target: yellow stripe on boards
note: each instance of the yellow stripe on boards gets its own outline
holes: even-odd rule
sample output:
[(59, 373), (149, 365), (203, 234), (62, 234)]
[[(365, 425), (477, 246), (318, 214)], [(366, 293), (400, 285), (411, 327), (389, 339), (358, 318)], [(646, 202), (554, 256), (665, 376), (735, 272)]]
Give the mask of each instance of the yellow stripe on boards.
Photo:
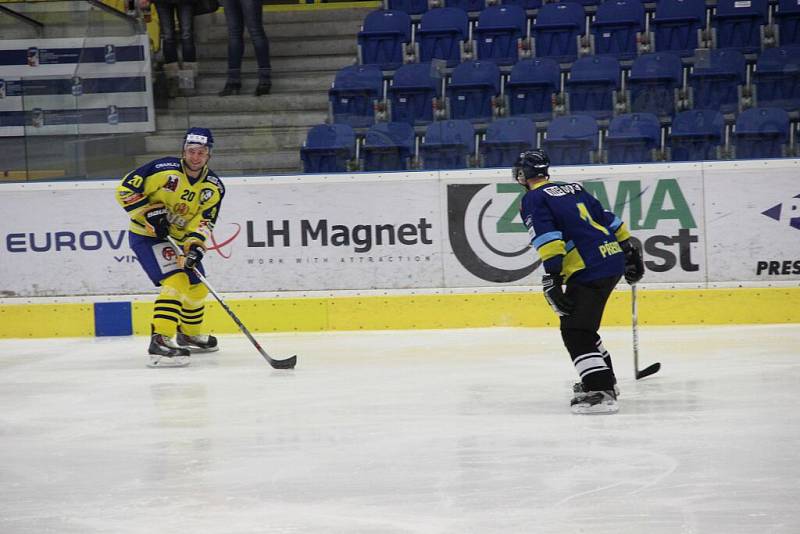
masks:
[[(257, 332), (274, 332), (346, 330), (425, 329), (505, 326), (530, 327), (556, 326), (559, 322), (538, 289), (527, 292), (468, 294), (438, 294), (318, 298), (232, 299), (226, 302), (250, 331)], [(800, 307), (792, 303), (800, 302), (800, 288), (733, 288), (729, 289), (677, 290), (640, 290), (638, 307), (639, 325), (751, 324), (800, 323)], [(618, 290), (613, 293), (605, 312), (603, 324), (607, 326), (625, 326), (631, 323), (630, 291)], [(238, 328), (216, 302), (208, 300), (205, 327), (209, 332), (222, 333), (238, 332)], [(137, 309), (147, 305), (134, 303), (134, 333), (149, 333), (149, 313), (137, 324)]]
[(55, 303), (51, 304), (42, 304), (0, 305), (0, 338), (34, 338), (57, 337), (77, 337), (94, 336), (95, 332), (93, 303)]
[[(731, 288), (687, 290), (639, 290), (638, 295), (638, 320), (640, 325), (687, 325), (710, 324), (757, 324), (800, 323), (800, 287), (788, 287), (784, 288)], [(619, 324), (630, 324), (630, 292), (616, 293), (609, 305), (614, 308), (613, 315), (620, 318)]]
[[(326, 331), (487, 327), (535, 327), (558, 326), (558, 319), (546, 303), (539, 288), (528, 291), (489, 293), (402, 295), (302, 298), (229, 299), (225, 301), (251, 332), (303, 332)], [(800, 287), (760, 288), (645, 290), (638, 291), (638, 317), (640, 325), (756, 324), (800, 323)], [(94, 336), (93, 304), (0, 304), (0, 338)], [(606, 308), (603, 326), (629, 326), (631, 322), (631, 291), (619, 290), (613, 293)], [(209, 298), (206, 302), (206, 315), (203, 330), (210, 333), (227, 334), (239, 332), (238, 327), (216, 301)], [(153, 308), (152, 302), (132, 302), (133, 331), (135, 335), (149, 335)]]

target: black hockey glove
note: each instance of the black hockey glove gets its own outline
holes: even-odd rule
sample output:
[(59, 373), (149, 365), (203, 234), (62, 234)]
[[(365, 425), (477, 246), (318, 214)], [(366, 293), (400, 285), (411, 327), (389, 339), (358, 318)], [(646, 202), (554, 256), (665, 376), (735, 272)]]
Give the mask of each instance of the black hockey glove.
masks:
[(562, 316), (570, 315), (574, 309), (574, 303), (562, 292), (562, 275), (545, 274), (542, 279), (544, 295), (548, 303), (557, 315)]
[(202, 259), (204, 255), (204, 249), (200, 245), (196, 244), (190, 244), (184, 258), (184, 268), (187, 270), (192, 270), (199, 264)]
[(645, 272), (641, 250), (628, 239), (620, 244), (625, 254), (625, 266), (624, 277), (631, 286), (641, 280)]
[(147, 224), (148, 230), (155, 234), (158, 239), (165, 239), (169, 234), (169, 222), (167, 216), (167, 209), (163, 205), (158, 204), (146, 212), (144, 216)]

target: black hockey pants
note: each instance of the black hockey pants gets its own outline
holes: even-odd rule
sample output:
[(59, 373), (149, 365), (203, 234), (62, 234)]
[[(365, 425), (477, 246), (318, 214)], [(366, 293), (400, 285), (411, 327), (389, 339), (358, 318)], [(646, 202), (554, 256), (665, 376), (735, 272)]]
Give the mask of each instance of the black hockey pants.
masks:
[(610, 355), (604, 356), (598, 332), (607, 300), (622, 276), (619, 275), (587, 282), (567, 282), (565, 295), (575, 303), (575, 310), (568, 316), (560, 317), (560, 328), (563, 341), (586, 389), (593, 391), (613, 389), (615, 381)]

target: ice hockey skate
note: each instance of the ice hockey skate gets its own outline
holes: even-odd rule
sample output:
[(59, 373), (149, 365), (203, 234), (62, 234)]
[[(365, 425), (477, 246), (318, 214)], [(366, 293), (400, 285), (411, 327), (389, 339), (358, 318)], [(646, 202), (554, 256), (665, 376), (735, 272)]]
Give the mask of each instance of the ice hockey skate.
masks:
[(188, 350), (192, 353), (202, 353), (215, 352), (219, 350), (218, 342), (216, 337), (212, 335), (198, 335), (194, 336), (183, 334), (182, 332), (178, 332), (176, 338), (177, 345)]
[(148, 351), (151, 357), (147, 366), (152, 368), (163, 367), (184, 367), (189, 365), (190, 361), (190, 350), (177, 346), (169, 337), (159, 334), (154, 333), (151, 337), (151, 342)]
[(577, 414), (599, 414), (616, 413), (619, 408), (616, 400), (616, 396), (613, 390), (608, 390), (604, 391), (584, 391), (576, 393), (571, 402), (571, 412)]
[[(577, 394), (579, 393), (583, 393), (585, 390), (582, 382), (575, 382), (573, 386), (573, 393)], [(620, 396), (620, 390), (615, 378), (614, 385), (613, 389), (614, 393), (617, 398)]]

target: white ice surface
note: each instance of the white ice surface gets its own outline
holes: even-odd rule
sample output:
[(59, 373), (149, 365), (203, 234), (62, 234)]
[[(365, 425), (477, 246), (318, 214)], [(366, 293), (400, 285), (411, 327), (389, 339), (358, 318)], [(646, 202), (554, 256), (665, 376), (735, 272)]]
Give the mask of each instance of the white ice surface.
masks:
[(223, 336), (219, 353), (194, 356), (192, 366), (182, 369), (146, 369), (145, 338), (127, 338), (0, 341), (0, 533), (428, 533), (755, 534), (800, 532), (800, 325), (678, 328), (641, 328), (641, 368), (660, 360), (662, 372), (638, 382), (632, 378), (631, 332), (623, 328), (603, 330), (605, 345), (614, 355), (622, 393), (618, 415), (572, 416), (568, 407), (574, 373), (556, 329), (504, 329), (256, 335), (274, 357), (299, 356), (296, 371), (272, 371), (242, 335)]

